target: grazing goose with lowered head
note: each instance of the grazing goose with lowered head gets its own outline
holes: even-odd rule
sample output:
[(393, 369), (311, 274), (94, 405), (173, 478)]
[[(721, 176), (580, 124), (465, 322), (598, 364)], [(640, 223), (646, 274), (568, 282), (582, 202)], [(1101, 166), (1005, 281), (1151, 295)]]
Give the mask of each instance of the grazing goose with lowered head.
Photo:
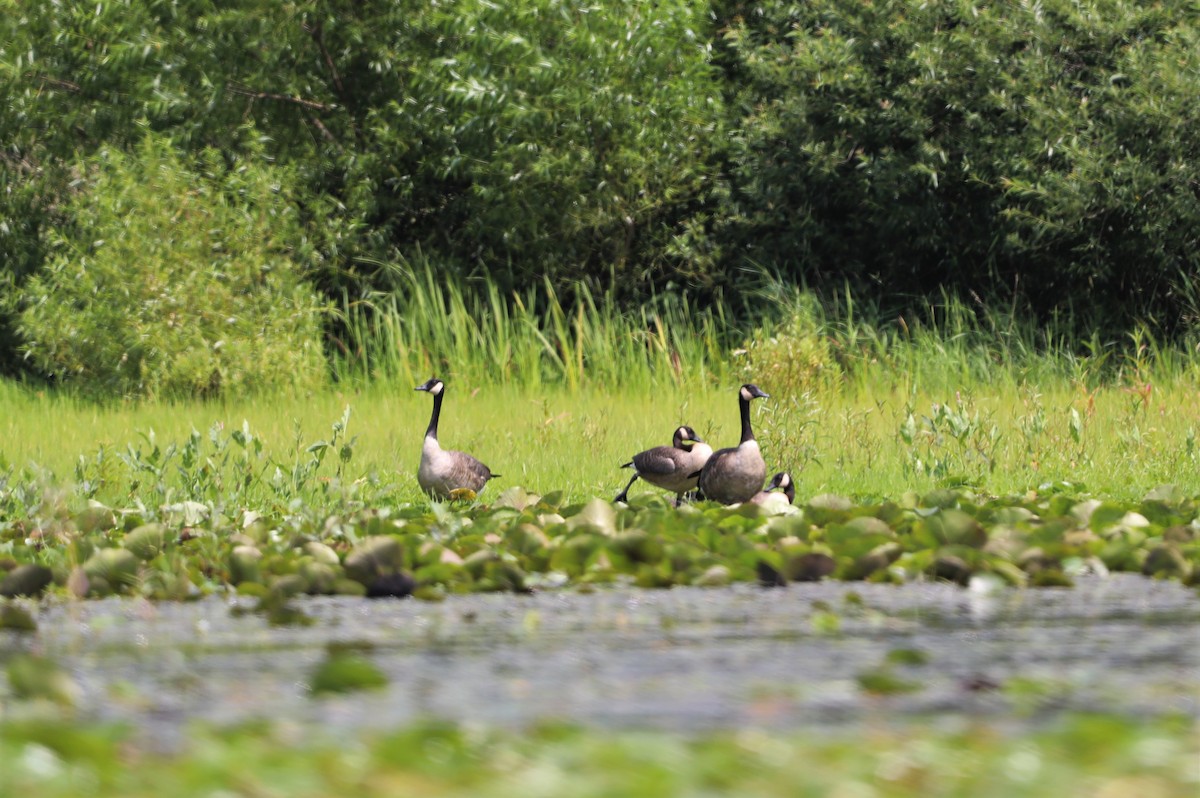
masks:
[(445, 385), (440, 379), (432, 378), (414, 390), (429, 392), (433, 397), (433, 410), (424, 440), (418, 474), (418, 482), (423, 491), (440, 498), (453, 498), (453, 491), (466, 490), (478, 494), (490, 479), (500, 476), (492, 473), (488, 467), (472, 456), (463, 452), (443, 449), (438, 442), (438, 426)]
[(753, 433), (750, 415), (750, 403), (753, 398), (770, 398), (767, 394), (754, 384), (743, 384), (739, 390), (739, 405), (741, 421), (741, 438), (738, 446), (719, 450), (712, 455), (698, 475), (698, 487), (706, 498), (726, 505), (748, 501), (761, 490), (766, 476), (766, 466)]
[(676, 493), (676, 507), (680, 504), (683, 494), (696, 487), (698, 474), (712, 453), (712, 448), (699, 437), (691, 427), (681, 426), (674, 431), (672, 446), (658, 446), (634, 455), (631, 461), (624, 464), (621, 468), (634, 468), (634, 474), (625, 488), (613, 501), (626, 502), (628, 490), (639, 477), (653, 485)]
[[(762, 506), (774, 508), (794, 504), (795, 494), (795, 487), (789, 472), (780, 472), (775, 474), (765, 490), (760, 491), (751, 498), (749, 502)], [(783, 492), (774, 492), (779, 488)]]

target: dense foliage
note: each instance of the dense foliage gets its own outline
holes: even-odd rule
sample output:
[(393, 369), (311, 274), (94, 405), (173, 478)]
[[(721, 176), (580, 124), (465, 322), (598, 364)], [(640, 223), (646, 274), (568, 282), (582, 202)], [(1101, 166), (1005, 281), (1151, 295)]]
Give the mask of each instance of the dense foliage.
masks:
[(818, 0), (801, 4), (724, 2), (723, 57), (732, 108), (734, 200), (722, 216), (737, 228), (748, 256), (815, 283), (850, 284), (868, 296), (898, 292), (927, 296), (931, 287), (945, 284), (993, 304), (1010, 296), (1029, 304), (1043, 317), (1071, 310), (1110, 330), (1156, 314), (1174, 332), (1193, 323), (1200, 212), (1196, 158), (1200, 118), (1191, 96), (1200, 77), (1200, 33), (1191, 4), (1110, 2), (972, 3), (853, 2)]
[(324, 383), (325, 366), (319, 346), (320, 304), (312, 288), (302, 280), (288, 250), (300, 237), (293, 207), (271, 181), (271, 175), (254, 166), (225, 169), (217, 152), (203, 154), (209, 173), (201, 176), (185, 169), (168, 143), (148, 137), (131, 156), (104, 149), (79, 168), (91, 180), (90, 190), (68, 197), (66, 211), (73, 223), (50, 231), (47, 266), (26, 282), (16, 298), (17, 324), (30, 358), (42, 372), (68, 379), (99, 396), (154, 396), (170, 398), (313, 388)]
[[(482, 281), (501, 298), (548, 284), (570, 311), (582, 291), (636, 305), (657, 291), (736, 300), (748, 267), (774, 271), (826, 291), (848, 283), (859, 298), (897, 310), (947, 288), (985, 303), (1027, 307), (1043, 319), (1065, 314), (1114, 332), (1144, 320), (1175, 336), (1190, 329), (1199, 304), (1193, 286), (1200, 221), (1200, 127), (1194, 98), (1200, 88), (1200, 44), (1191, 3), (1181, 0), (1148, 5), (1122, 0), (1026, 4), (688, 1), (588, 3), (581, 0), (541, 0), (512, 7), (476, 0), (432, 4), (394, 0), (212, 3), (207, 0), (26, 4), (2, 0), (0, 12), (0, 288), (11, 295), (64, 265), (63, 239), (86, 226), (82, 209), (105, 204), (94, 163), (106, 152), (148, 158), (144, 138), (170, 143), (186, 171), (233, 175), (248, 169), (279, 188), (287, 224), (272, 232), (272, 247), (288, 251), (292, 267), (336, 303), (395, 296), (402, 319), (405, 262), (432, 263), (446, 281)], [(0, 370), (64, 374), (36, 358), (11, 304), (0, 313)], [(250, 238), (232, 213), (206, 234), (231, 250)], [(201, 272), (217, 267), (195, 250), (178, 267)], [(154, 242), (129, 240), (129, 246), (154, 252)], [(112, 386), (88, 381), (84, 389), (102, 393)]]

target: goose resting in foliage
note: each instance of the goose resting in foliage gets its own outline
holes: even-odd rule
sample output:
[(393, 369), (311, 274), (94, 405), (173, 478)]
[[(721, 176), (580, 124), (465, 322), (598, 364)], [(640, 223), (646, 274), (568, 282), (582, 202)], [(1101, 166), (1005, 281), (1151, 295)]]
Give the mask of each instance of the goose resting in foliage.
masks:
[[(755, 504), (765, 506), (774, 506), (786, 504), (794, 504), (795, 494), (795, 487), (789, 472), (780, 472), (775, 474), (766, 488), (753, 496), (749, 501)], [(783, 492), (775, 492), (778, 488)]]
[(699, 437), (691, 427), (681, 426), (674, 431), (672, 446), (657, 446), (634, 455), (631, 461), (624, 464), (621, 468), (633, 468), (635, 473), (625, 488), (613, 501), (626, 502), (628, 490), (639, 477), (653, 485), (676, 493), (676, 507), (681, 503), (682, 495), (696, 487), (699, 472), (712, 454), (712, 448)]
[(501, 476), (492, 473), (488, 467), (472, 456), (463, 452), (443, 449), (438, 442), (438, 426), (441, 407), (444, 396), (444, 383), (440, 379), (432, 378), (413, 390), (429, 392), (433, 397), (433, 410), (423, 443), (417, 481), (424, 492), (439, 498), (457, 498), (456, 491), (469, 491), (474, 494), (480, 493), (489, 480)]
[(769, 396), (754, 384), (743, 384), (739, 390), (739, 406), (741, 421), (741, 438), (738, 446), (719, 450), (712, 455), (698, 474), (698, 488), (706, 498), (726, 505), (748, 501), (761, 490), (766, 476), (766, 465), (753, 434), (750, 415), (750, 403), (753, 398), (769, 398)]

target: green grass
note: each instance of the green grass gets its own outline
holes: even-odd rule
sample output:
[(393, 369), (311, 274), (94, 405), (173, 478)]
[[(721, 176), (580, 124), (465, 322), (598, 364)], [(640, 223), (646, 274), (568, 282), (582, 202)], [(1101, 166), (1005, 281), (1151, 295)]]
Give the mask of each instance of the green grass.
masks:
[[(756, 406), (755, 419), (770, 471), (791, 470), (803, 497), (829, 492), (867, 498), (892, 497), (941, 485), (968, 484), (987, 494), (1017, 493), (1056, 481), (1115, 499), (1136, 499), (1158, 484), (1175, 483), (1187, 494), (1199, 494), (1200, 349), (1165, 345), (1139, 331), (1123, 341), (1066, 341), (1052, 326), (1034, 327), (1012, 311), (971, 306), (949, 297), (914, 318), (886, 318), (882, 310), (839, 296), (822, 301), (762, 274), (747, 274), (733, 314), (727, 301), (701, 305), (680, 294), (650, 298), (638, 311), (622, 310), (613, 298), (577, 285), (573, 310), (548, 287), (506, 297), (495, 285), (446, 282), (430, 264), (420, 261), (391, 267), (395, 292), (384, 299), (345, 301), (341, 313), (346, 342), (335, 340), (331, 364), (339, 386), (315, 395), (169, 403), (88, 403), (63, 390), (37, 391), (0, 380), (0, 474), (35, 475), (61, 489), (91, 474), (92, 498), (118, 505), (137, 496), (118, 456), (153, 432), (159, 446), (184, 445), (194, 429), (205, 438), (215, 425), (227, 434), (247, 424), (272, 465), (290, 471), (307, 462), (309, 445), (329, 437), (330, 427), (350, 406), (350, 458), (339, 475), (344, 481), (369, 480), (393, 501), (420, 501), (413, 475), (430, 402), (411, 389), (434, 373), (447, 381), (449, 391), (442, 432), (445, 445), (472, 452), (505, 477), (495, 487), (521, 485), (538, 492), (562, 490), (572, 499), (615, 495), (623, 480), (617, 466), (639, 450), (665, 443), (676, 424), (688, 423), (717, 447), (736, 443), (738, 423), (734, 392), (742, 381), (758, 382), (773, 398)], [(752, 331), (733, 322), (752, 308), (760, 324)]]
[[(1093, 570), (1133, 571), (1196, 584), (1200, 575), (1194, 440), (1182, 430), (1195, 419), (1180, 384), (1149, 394), (1115, 388), (1049, 401), (1040, 396), (954, 397), (947, 401), (826, 391), (756, 402), (760, 436), (769, 466), (797, 473), (801, 514), (778, 518), (710, 505), (676, 510), (654, 489), (633, 492), (629, 509), (609, 503), (629, 474), (618, 467), (632, 452), (661, 441), (682, 421), (718, 445), (736, 440), (737, 406), (734, 388), (689, 391), (670, 385), (653, 394), (555, 390), (543, 396), (492, 386), (448, 388), (441, 427), (445, 444), (469, 449), (504, 476), (487, 486), (475, 505), (431, 503), (419, 493), (414, 474), (431, 400), (407, 386), (375, 385), (358, 394), (218, 405), (93, 408), (54, 398), (24, 397), (26, 411), (6, 417), (46, 425), (26, 437), (49, 447), (28, 456), (84, 449), (48, 475), (25, 467), (0, 480), (0, 571), (36, 565), (58, 594), (92, 597), (118, 592), (168, 599), (235, 588), (264, 599), (263, 610), (286, 613), (286, 599), (297, 593), (363, 593), (384, 577), (398, 577), (426, 599), (454, 592), (528, 589), (542, 584), (626, 581), (649, 587), (753, 581), (776, 583), (820, 577), (890, 581), (942, 578), (962, 583), (985, 573), (1009, 585), (1070, 585), (1072, 574)], [(386, 556), (371, 553), (372, 540), (389, 540)], [(364, 569), (351, 564), (356, 558), (379, 563)], [(841, 402), (827, 413), (823, 401)]]
[[(1159, 484), (1174, 483), (1187, 495), (1200, 494), (1200, 412), (1196, 386), (1186, 383), (1103, 386), (1092, 390), (1064, 383), (1010, 387), (976, 384), (945, 392), (815, 390), (795, 393), (763, 381), (772, 398), (755, 404), (754, 420), (770, 471), (791, 470), (802, 498), (829, 492), (864, 498), (892, 497), (945, 484), (967, 484), (991, 494), (1020, 493), (1046, 483), (1069, 482), (1081, 491), (1119, 499), (1137, 499)], [(326, 438), (346, 407), (352, 409), (346, 437), (354, 442), (343, 480), (372, 479), (396, 501), (421, 501), (414, 474), (431, 402), (411, 384), (399, 382), (313, 396), (207, 403), (98, 406), (8, 387), (0, 389), (0, 473), (43, 475), (49, 484), (69, 488), (81, 473), (102, 484), (90, 496), (115, 506), (132, 499), (130, 468), (118, 458), (131, 446), (148, 451), (151, 431), (158, 446), (184, 445), (194, 429), (206, 440), (215, 424), (226, 435), (244, 426), (260, 439), (269, 460), (287, 469), (308, 459), (307, 447)], [(720, 386), (585, 387), (573, 392), (560, 388), (532, 391), (447, 377), (448, 390), (441, 430), (443, 445), (472, 452), (504, 477), (488, 487), (490, 495), (516, 484), (541, 493), (562, 490), (572, 499), (616, 495), (627, 475), (618, 466), (639, 450), (667, 443), (676, 424), (688, 423), (717, 448), (737, 442), (736, 378)]]
[(475, 384), (488, 383), (539, 391), (558, 385), (572, 392), (588, 385), (702, 384), (729, 373), (723, 355), (737, 329), (726, 316), (724, 304), (700, 306), (685, 295), (651, 298), (636, 310), (621, 310), (612, 294), (595, 295), (584, 283), (577, 286), (571, 308), (557, 295), (548, 280), (540, 287), (506, 297), (493, 282), (477, 287), (446, 280), (444, 272), (424, 261), (393, 268), (394, 291), (387, 296), (355, 301), (344, 299), (340, 313), (349, 345), (337, 340), (332, 365), (339, 383), (421, 382), (431, 373), (453, 373), (459, 380)]
[(334, 742), (264, 725), (235, 730), (194, 729), (179, 754), (151, 754), (113, 728), (59, 724), (0, 724), (0, 798), (32, 796), (207, 796), (222, 793), (303, 796), (422, 794), (428, 796), (702, 796), (927, 796), (931, 798), (1138, 796), (1145, 798), (1184, 798), (1200, 788), (1195, 752), (1200, 741), (1193, 723), (1182, 720), (1149, 721), (1086, 715), (1068, 718), (1032, 735), (1011, 737), (981, 728), (952, 731), (880, 724), (852, 734), (743, 731), (686, 735), (645, 731), (602, 732), (557, 727), (520, 732), (428, 726)]

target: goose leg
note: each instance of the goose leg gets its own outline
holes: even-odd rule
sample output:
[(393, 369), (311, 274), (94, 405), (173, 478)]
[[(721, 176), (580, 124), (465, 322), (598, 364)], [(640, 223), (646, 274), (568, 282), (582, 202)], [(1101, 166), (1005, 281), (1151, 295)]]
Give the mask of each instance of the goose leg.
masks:
[(638, 478), (636, 472), (625, 488), (618, 496), (614, 498), (614, 502), (627, 502), (627, 495), (629, 489)]

